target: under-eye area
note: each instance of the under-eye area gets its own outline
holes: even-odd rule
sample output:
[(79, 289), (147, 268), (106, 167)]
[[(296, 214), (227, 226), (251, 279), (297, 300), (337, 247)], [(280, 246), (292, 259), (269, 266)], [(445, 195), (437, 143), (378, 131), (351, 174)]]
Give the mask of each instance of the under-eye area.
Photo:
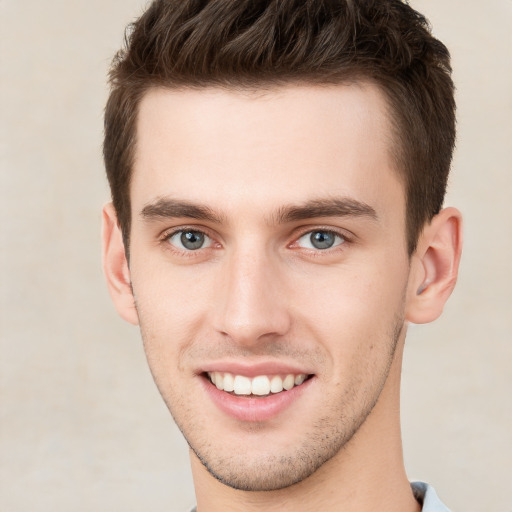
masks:
[(220, 390), (237, 396), (258, 397), (263, 397), (289, 390), (302, 384), (313, 377), (313, 375), (304, 374), (268, 375), (260, 375), (252, 378), (241, 375), (237, 375), (227, 372), (208, 372), (204, 374), (207, 379)]

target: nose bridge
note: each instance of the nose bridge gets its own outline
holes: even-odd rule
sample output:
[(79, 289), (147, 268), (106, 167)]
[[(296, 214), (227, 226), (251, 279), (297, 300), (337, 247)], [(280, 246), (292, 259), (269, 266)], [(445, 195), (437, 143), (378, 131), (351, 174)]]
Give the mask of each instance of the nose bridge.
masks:
[(289, 328), (290, 321), (286, 305), (281, 293), (280, 283), (282, 278), (279, 272), (278, 264), (271, 251), (267, 251), (258, 244), (249, 244), (234, 249), (225, 261), (220, 285), (221, 291), (217, 308), (217, 329), (237, 343), (247, 345), (256, 344), (262, 337), (284, 335)]

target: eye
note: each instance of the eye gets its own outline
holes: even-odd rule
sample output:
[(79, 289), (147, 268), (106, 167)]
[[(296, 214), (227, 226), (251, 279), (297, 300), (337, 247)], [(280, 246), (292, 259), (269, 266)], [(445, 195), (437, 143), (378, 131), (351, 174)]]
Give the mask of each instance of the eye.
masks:
[(345, 242), (345, 239), (340, 235), (334, 232), (325, 230), (316, 230), (307, 233), (300, 237), (297, 242), (297, 245), (304, 248), (316, 250), (325, 250), (339, 245)]
[(213, 241), (203, 232), (195, 230), (180, 230), (175, 232), (168, 237), (168, 241), (177, 248), (181, 250), (192, 251), (204, 248), (210, 247)]

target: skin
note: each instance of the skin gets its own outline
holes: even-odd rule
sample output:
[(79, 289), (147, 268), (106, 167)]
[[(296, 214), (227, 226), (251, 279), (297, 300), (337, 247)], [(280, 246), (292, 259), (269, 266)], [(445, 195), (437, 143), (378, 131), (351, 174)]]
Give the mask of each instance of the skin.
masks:
[[(113, 208), (108, 204), (104, 211), (104, 261), (109, 288), (119, 313), (129, 322), (140, 325), (148, 362), (159, 391), (191, 447), (191, 460), (199, 511), (254, 510), (419, 510), (403, 468), (399, 421), (400, 368), (407, 321), (428, 322), (438, 317), (455, 283), (461, 246), (461, 222), (458, 210), (445, 209), (425, 228), (412, 258), (406, 251), (404, 190), (390, 152), (392, 141), (385, 100), (375, 85), (289, 86), (261, 93), (222, 90), (151, 90), (141, 102), (137, 129), (138, 139), (131, 190), (132, 218), (129, 266)], [(222, 412), (205, 391), (204, 367), (225, 362), (239, 364), (288, 364), (313, 376), (298, 399), (277, 416), (258, 422), (241, 421)], [(206, 244), (195, 251), (180, 247), (180, 234), (186, 229), (206, 234)], [(310, 246), (310, 232), (335, 233), (335, 245), (325, 250)]]

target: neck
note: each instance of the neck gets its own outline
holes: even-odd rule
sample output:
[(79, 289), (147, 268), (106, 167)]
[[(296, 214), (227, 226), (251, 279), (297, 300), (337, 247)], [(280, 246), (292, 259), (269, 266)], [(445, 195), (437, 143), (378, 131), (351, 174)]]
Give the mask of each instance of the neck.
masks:
[(191, 464), (196, 492), (198, 512), (226, 512), (243, 510), (247, 512), (267, 512), (327, 510), (369, 512), (390, 512), (398, 510), (405, 512), (418, 512), (422, 509), (414, 498), (404, 469), (399, 418), (399, 397), (402, 341), (397, 349), (390, 374), (376, 405), (359, 430), (343, 448), (312, 475), (299, 483), (280, 490), (264, 492), (250, 492), (235, 490), (223, 484), (210, 475), (195, 455), (191, 451)]

